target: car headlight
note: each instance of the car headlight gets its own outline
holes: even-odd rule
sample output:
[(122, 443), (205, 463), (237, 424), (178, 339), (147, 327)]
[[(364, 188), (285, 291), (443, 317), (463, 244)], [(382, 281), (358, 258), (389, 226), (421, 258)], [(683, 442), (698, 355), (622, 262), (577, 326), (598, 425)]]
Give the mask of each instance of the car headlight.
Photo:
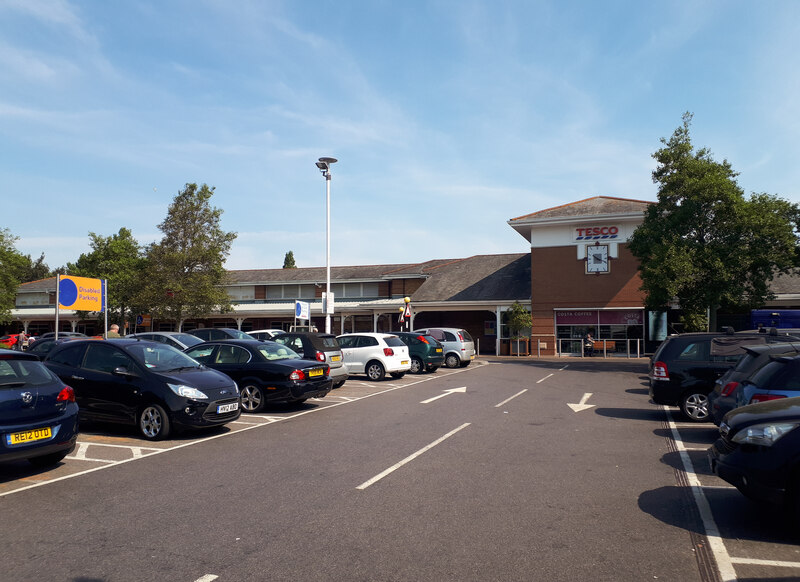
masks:
[(800, 423), (764, 423), (751, 426), (737, 433), (732, 439), (732, 441), (741, 444), (747, 444), (763, 446), (772, 446), (782, 437), (796, 428), (800, 425)]
[(238, 386), (236, 382), (233, 383), (233, 384), (236, 396), (240, 394)]
[(183, 397), (188, 398), (195, 399), (199, 400), (208, 399), (208, 396), (197, 388), (185, 385), (173, 384), (168, 384), (169, 388), (176, 394)]

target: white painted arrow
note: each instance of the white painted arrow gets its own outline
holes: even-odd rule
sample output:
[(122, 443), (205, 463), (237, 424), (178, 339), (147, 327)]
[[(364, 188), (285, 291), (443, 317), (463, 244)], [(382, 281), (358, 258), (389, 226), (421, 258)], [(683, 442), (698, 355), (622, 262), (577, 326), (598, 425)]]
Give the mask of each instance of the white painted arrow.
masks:
[(426, 400), (419, 402), (422, 404), (426, 404), (434, 401), (438, 399), (454, 393), (465, 393), (467, 389), (466, 387), (459, 387), (461, 388), (448, 389), (444, 390), (444, 393)]
[(592, 395), (592, 393), (585, 393), (578, 404), (571, 403), (568, 403), (568, 405), (574, 412), (578, 412), (584, 410), (594, 407), (595, 405), (585, 404)]

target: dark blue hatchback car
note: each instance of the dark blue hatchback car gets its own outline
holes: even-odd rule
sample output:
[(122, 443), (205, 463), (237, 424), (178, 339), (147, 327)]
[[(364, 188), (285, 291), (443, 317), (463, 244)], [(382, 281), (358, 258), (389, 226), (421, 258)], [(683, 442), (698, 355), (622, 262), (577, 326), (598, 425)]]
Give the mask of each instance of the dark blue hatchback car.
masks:
[(11, 461), (25, 459), (35, 466), (44, 467), (57, 464), (75, 448), (78, 429), (78, 407), (73, 389), (66, 385), (43, 365), (37, 356), (3, 349), (0, 353), (0, 461)]

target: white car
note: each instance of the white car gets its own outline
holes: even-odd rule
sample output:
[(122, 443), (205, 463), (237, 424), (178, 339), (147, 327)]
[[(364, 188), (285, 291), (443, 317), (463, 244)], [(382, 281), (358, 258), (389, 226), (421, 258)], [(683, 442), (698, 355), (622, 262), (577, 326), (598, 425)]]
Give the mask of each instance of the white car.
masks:
[(342, 350), (344, 362), (349, 374), (366, 374), (370, 380), (377, 381), (383, 379), (387, 372), (394, 378), (400, 378), (411, 368), (411, 362), (408, 346), (395, 335), (383, 333), (363, 332), (345, 334), (337, 336), (338, 341)]
[(257, 339), (264, 340), (272, 340), (276, 336), (285, 333), (282, 329), (262, 329), (246, 332), (250, 335)]

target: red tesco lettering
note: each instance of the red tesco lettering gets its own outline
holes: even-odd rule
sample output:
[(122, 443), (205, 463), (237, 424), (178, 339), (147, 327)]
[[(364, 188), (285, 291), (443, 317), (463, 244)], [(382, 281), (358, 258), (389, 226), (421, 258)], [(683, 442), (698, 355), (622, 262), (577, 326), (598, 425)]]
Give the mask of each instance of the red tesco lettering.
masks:
[(614, 235), (618, 234), (618, 227), (614, 226), (608, 226), (600, 227), (594, 226), (596, 227), (577, 228), (576, 230), (579, 237), (593, 236), (604, 235)]

